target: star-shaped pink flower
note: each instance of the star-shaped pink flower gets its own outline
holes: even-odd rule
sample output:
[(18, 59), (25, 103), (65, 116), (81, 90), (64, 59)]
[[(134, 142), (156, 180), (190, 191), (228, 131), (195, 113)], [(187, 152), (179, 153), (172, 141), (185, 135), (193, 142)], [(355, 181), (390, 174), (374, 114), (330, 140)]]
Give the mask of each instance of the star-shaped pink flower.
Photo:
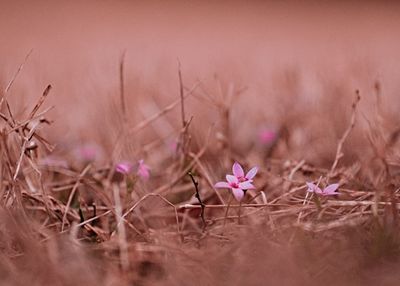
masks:
[(333, 184), (329, 185), (323, 189), (323, 190), (313, 183), (307, 182), (308, 189), (306, 190), (309, 192), (315, 193), (324, 196), (335, 195), (339, 194), (337, 191), (339, 184)]
[(239, 163), (235, 162), (233, 165), (232, 170), (234, 175), (226, 175), (226, 182), (219, 182), (215, 184), (215, 188), (227, 188), (232, 190), (232, 193), (236, 200), (240, 202), (243, 198), (247, 190), (254, 190), (255, 186), (252, 183), (254, 177), (259, 169), (256, 167), (252, 168), (245, 176), (243, 169)]

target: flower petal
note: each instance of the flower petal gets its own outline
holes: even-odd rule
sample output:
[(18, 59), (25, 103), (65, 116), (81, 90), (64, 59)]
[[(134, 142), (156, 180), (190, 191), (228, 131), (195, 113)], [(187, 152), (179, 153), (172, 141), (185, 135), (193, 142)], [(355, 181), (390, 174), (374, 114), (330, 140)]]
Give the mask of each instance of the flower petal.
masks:
[(129, 162), (124, 161), (117, 164), (115, 168), (116, 172), (127, 175), (128, 174), (131, 172), (132, 168), (132, 164)]
[(258, 167), (254, 167), (248, 171), (245, 177), (246, 179), (251, 180), (254, 178), (258, 171)]
[(306, 182), (307, 186), (308, 186), (308, 190), (306, 191), (310, 192), (314, 192), (320, 194), (322, 193), (322, 190), (314, 184), (309, 182)]
[(337, 190), (339, 186), (339, 184), (332, 184), (328, 186), (323, 190), (323, 194), (326, 195), (331, 195), (338, 194)]
[(232, 188), (232, 193), (236, 200), (239, 202), (243, 199), (244, 195), (244, 193), (242, 189), (236, 188)]
[(317, 186), (314, 184), (310, 182), (306, 182), (307, 187), (308, 185), (309, 190), (314, 191), (314, 190)]
[(230, 175), (226, 175), (226, 179), (228, 183), (233, 184), (238, 184), (239, 182), (238, 178), (236, 176)]
[(150, 175), (150, 168), (149, 166), (145, 164), (143, 159), (142, 159), (138, 161), (138, 168), (137, 173), (141, 178), (145, 180), (149, 179)]
[(254, 190), (255, 188), (255, 187), (252, 183), (248, 181), (244, 181), (244, 182), (239, 183), (239, 188), (241, 188), (243, 190)]
[(230, 183), (224, 182), (218, 182), (213, 186), (216, 188), (231, 188), (229, 184)]
[(237, 162), (236, 161), (233, 165), (232, 169), (233, 173), (233, 175), (239, 178), (240, 178), (244, 177), (244, 173), (243, 169), (239, 163)]

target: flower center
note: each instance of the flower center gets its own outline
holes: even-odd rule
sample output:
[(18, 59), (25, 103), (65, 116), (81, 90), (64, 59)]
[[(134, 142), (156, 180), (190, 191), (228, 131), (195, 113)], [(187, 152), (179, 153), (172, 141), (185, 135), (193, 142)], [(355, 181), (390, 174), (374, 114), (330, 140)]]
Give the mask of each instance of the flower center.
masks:
[(232, 188), (239, 188), (239, 185), (236, 183), (232, 183), (230, 184)]

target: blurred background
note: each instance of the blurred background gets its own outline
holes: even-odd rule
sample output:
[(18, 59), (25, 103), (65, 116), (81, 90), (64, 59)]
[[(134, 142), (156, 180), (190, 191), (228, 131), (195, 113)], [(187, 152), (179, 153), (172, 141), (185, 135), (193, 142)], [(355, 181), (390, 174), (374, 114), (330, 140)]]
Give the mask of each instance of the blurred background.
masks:
[[(300, 1), (156, 1), (10, 1), (0, 0), (0, 83), (3, 90), (31, 49), (33, 51), (10, 92), (9, 98), (14, 112), (18, 114), (28, 111), (49, 83), (54, 87), (46, 105), (56, 105), (50, 117), (56, 121), (50, 128), (53, 142), (101, 141), (110, 146), (109, 138), (115, 136), (121, 122), (119, 95), (119, 63), (125, 52), (125, 90), (130, 127), (135, 125), (179, 98), (178, 64), (180, 60), (185, 87), (191, 88), (196, 82), (202, 82), (195, 97), (187, 99), (187, 117), (194, 115), (193, 124), (201, 135), (213, 122), (220, 123), (218, 109), (204, 101), (205, 94), (212, 98), (226, 98), (223, 94), (234, 93), (230, 122), (239, 136), (235, 136), (235, 145), (246, 147), (262, 128), (280, 129), (284, 126), (290, 129), (295, 145), (314, 144), (318, 158), (318, 146), (330, 144), (333, 149), (347, 124), (355, 89), (361, 90), (363, 114), (368, 114), (375, 103), (376, 83), (379, 82), (384, 109), (390, 114), (398, 110), (400, 43), (398, 33), (400, 25), (400, 4), (387, 1)], [(180, 129), (179, 111), (162, 119), (162, 126), (152, 125), (153, 136), (163, 136)], [(165, 134), (159, 134), (159, 130), (167, 130)]]

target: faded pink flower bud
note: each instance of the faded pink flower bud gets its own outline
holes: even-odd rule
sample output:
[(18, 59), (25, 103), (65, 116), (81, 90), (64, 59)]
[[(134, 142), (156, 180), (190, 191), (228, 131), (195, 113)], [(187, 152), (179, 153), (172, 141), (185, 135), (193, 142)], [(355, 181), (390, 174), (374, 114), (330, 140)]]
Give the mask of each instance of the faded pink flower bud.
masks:
[(99, 145), (90, 143), (91, 144), (85, 144), (75, 149), (74, 154), (77, 159), (81, 161), (90, 162), (96, 161), (102, 158), (103, 152), (100, 146)]
[(150, 168), (149, 166), (145, 164), (143, 159), (140, 159), (138, 163), (138, 168), (137, 173), (141, 178), (145, 180), (149, 179), (150, 175)]
[(115, 168), (115, 171), (122, 174), (127, 175), (132, 172), (132, 167), (133, 167), (131, 163), (126, 161), (123, 161), (118, 163)]
[(264, 145), (267, 145), (272, 143), (276, 140), (278, 135), (277, 132), (271, 129), (264, 129), (260, 131), (259, 134), (258, 138), (260, 143)]

